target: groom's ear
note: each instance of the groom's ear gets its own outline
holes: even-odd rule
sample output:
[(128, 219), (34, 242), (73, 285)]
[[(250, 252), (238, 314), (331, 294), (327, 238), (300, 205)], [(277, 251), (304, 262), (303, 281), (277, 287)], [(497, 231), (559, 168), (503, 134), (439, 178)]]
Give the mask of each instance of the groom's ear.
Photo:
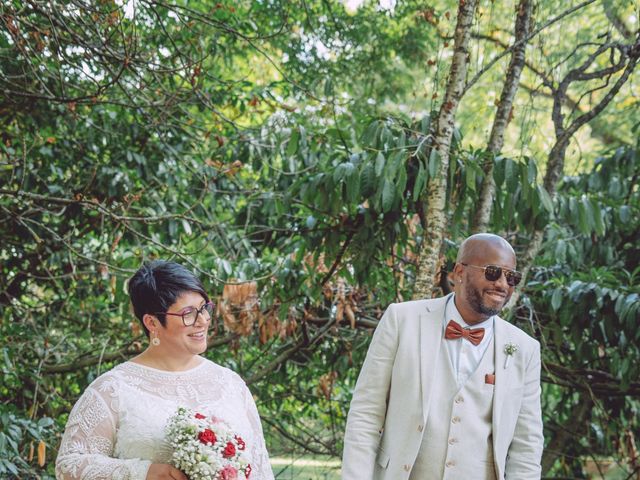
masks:
[(454, 265), (452, 279), (455, 283), (460, 283), (462, 278), (463, 267), (460, 263), (457, 263)]

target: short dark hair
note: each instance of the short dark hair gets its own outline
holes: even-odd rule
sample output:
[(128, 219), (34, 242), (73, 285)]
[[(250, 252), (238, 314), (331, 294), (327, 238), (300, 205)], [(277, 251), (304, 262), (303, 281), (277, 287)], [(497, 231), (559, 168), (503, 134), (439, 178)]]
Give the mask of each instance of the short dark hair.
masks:
[(142, 265), (128, 282), (128, 290), (134, 313), (142, 325), (147, 336), (150, 334), (143, 321), (144, 314), (154, 314), (164, 327), (166, 321), (166, 316), (156, 314), (160, 312), (166, 312), (183, 293), (190, 292), (198, 293), (209, 303), (209, 298), (200, 280), (193, 273), (183, 266), (175, 262), (160, 260), (156, 260)]

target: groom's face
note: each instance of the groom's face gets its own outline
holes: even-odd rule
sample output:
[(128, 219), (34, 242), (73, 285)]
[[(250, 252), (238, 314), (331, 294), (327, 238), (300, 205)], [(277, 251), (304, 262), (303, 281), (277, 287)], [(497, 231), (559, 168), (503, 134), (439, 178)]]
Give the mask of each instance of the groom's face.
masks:
[(456, 289), (456, 304), (465, 321), (470, 324), (480, 322), (500, 312), (511, 297), (514, 287), (508, 285), (504, 273), (495, 281), (487, 280), (483, 269), (478, 267), (484, 267), (488, 265), (495, 265), (507, 269), (514, 270), (516, 266), (515, 258), (510, 250), (491, 244), (486, 244), (472, 257), (466, 262), (469, 266), (461, 266), (460, 277), (461, 281), (460, 288)]

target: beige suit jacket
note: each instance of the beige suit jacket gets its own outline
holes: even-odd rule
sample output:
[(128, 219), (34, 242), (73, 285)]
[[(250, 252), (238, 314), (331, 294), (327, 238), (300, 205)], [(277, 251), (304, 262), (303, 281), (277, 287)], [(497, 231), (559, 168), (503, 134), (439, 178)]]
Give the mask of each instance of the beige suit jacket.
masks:
[[(342, 471), (342, 480), (399, 480), (408, 478), (421, 444), (423, 432), (428, 433), (427, 417), (430, 407), (430, 386), (439, 367), (436, 360), (443, 341), (444, 308), (450, 296), (436, 299), (414, 301), (390, 305), (376, 329), (354, 391), (345, 431)], [(496, 367), (492, 422), (494, 457), (497, 478), (509, 480), (539, 480), (541, 476), (541, 461), (543, 442), (540, 394), (540, 347), (538, 342), (519, 329), (496, 316), (494, 332), (495, 356)], [(505, 369), (504, 345), (514, 343), (518, 348)]]

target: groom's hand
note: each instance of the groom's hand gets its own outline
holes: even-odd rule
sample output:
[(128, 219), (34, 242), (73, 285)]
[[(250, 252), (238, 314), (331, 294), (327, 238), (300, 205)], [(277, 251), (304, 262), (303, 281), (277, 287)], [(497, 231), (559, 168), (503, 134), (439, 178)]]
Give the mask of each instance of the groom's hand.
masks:
[(145, 480), (188, 480), (187, 476), (184, 473), (172, 466), (167, 464), (152, 464), (149, 469)]

